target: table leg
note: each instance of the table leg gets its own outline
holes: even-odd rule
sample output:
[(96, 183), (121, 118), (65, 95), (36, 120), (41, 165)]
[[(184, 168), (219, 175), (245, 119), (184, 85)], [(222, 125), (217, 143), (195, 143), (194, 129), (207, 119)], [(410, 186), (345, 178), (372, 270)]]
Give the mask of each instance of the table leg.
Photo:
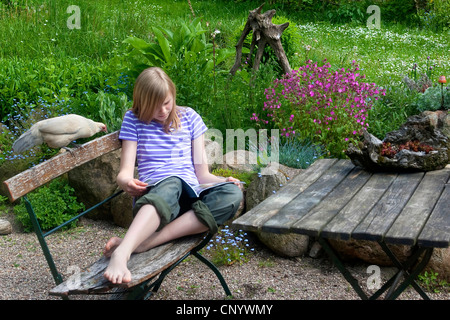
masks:
[(345, 267), (341, 262), (334, 250), (329, 244), (327, 240), (323, 238), (319, 237), (318, 241), (322, 247), (328, 255), (332, 260), (336, 267), (337, 267), (344, 277), (349, 283), (350, 284), (361, 299), (365, 300), (369, 299), (365, 292), (363, 291), (358, 282)]
[[(328, 255), (344, 277), (354, 289), (361, 299), (365, 300), (369, 299), (371, 300), (376, 299), (382, 295), (385, 291), (389, 289), (384, 299), (396, 299), (410, 284), (420, 294), (422, 298), (428, 300), (429, 298), (420, 286), (414, 281), (430, 260), (433, 248), (421, 248), (415, 247), (412, 254), (405, 263), (401, 263), (384, 242), (379, 242), (379, 243), (383, 250), (389, 257), (394, 264), (399, 270), (396, 274), (391, 277), (385, 284), (372, 295), (368, 296), (363, 290), (357, 281), (345, 267), (334, 250), (329, 244), (328, 240), (320, 237), (319, 236), (318, 241), (324, 250)], [(404, 281), (398, 285), (402, 277), (405, 277)], [(423, 254), (423, 257), (419, 263), (419, 259)], [(412, 267), (413, 269), (409, 271)]]
[[(415, 281), (417, 277), (427, 265), (431, 257), (434, 248), (420, 248), (416, 246), (413, 248), (413, 252), (405, 263), (401, 263), (386, 244), (381, 241), (379, 243), (384, 252), (387, 254), (390, 259), (399, 270), (399, 272), (394, 276), (395, 280), (386, 296), (386, 299), (396, 299), (410, 284), (420, 294), (423, 299), (429, 300), (429, 298), (423, 290)], [(405, 280), (397, 287), (399, 281), (402, 276), (405, 276)], [(423, 253), (423, 259), (418, 263), (419, 260)]]

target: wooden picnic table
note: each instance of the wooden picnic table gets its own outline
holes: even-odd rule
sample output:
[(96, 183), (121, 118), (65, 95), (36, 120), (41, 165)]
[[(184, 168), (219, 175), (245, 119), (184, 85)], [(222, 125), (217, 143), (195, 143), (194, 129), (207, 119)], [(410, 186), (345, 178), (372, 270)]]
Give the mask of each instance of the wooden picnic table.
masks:
[[(385, 298), (397, 298), (410, 283), (424, 299), (428, 297), (414, 280), (427, 264), (434, 248), (445, 248), (449, 246), (450, 238), (450, 189), (449, 184), (450, 170), (449, 166), (439, 171), (398, 173), (394, 172), (369, 172), (352, 164), (351, 160), (321, 159), (297, 176), (285, 187), (233, 222), (233, 226), (249, 231), (263, 231), (277, 233), (294, 233), (306, 235), (316, 238), (361, 298), (376, 298), (389, 289)], [(349, 239), (376, 241), (400, 271), (374, 294), (369, 297), (341, 262), (339, 256), (329, 244), (330, 239), (351, 240)], [(414, 250), (407, 262), (400, 262), (388, 247), (392, 244), (410, 245)], [(403, 283), (399, 283), (401, 277), (405, 278)]]

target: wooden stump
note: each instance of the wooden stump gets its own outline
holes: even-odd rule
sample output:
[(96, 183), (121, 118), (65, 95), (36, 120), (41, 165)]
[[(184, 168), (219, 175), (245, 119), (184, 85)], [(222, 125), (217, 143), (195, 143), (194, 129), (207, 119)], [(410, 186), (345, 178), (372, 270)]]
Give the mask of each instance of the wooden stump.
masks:
[(255, 46), (257, 46), (257, 51), (253, 66), (253, 70), (258, 70), (264, 50), (266, 45), (269, 45), (273, 50), (278, 59), (284, 73), (289, 73), (291, 70), (287, 57), (281, 43), (281, 34), (289, 25), (289, 23), (285, 23), (280, 25), (274, 25), (271, 21), (276, 12), (275, 10), (269, 10), (262, 14), (261, 11), (264, 4), (258, 8), (250, 11), (247, 21), (241, 36), (236, 46), (236, 59), (234, 64), (230, 71), (233, 76), (241, 65), (242, 53), (242, 49), (245, 39), (251, 30), (253, 34), (250, 50), (249, 57), (252, 55)]

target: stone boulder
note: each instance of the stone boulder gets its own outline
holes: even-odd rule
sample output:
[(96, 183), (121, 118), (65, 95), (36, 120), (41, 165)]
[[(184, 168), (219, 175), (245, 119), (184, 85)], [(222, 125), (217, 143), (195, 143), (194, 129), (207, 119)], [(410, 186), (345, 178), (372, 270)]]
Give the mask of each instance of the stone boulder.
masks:
[[(245, 194), (245, 211), (248, 211), (270, 196), (274, 194), (289, 182), (289, 180), (301, 171), (300, 169), (294, 169), (275, 163), (271, 163), (260, 171), (264, 174), (260, 174), (246, 187)], [(294, 257), (301, 256), (307, 251), (310, 237), (296, 234), (277, 234), (260, 231), (255, 234), (261, 242), (272, 251), (278, 255), (285, 257)], [(223, 157), (223, 163), (218, 167), (244, 172), (256, 171), (256, 154), (250, 151), (241, 150), (237, 150), (226, 153)]]
[(219, 165), (223, 164), (223, 146), (216, 141), (213, 141), (209, 139), (205, 139), (205, 150), (208, 161), (208, 166), (210, 170), (210, 171), (215, 167)]
[(234, 150), (236, 151), (231, 151), (223, 155), (222, 163), (218, 167), (225, 169), (235, 170), (233, 171), (248, 172), (255, 171), (257, 167), (257, 157), (256, 153), (250, 151), (242, 150)]
[[(90, 207), (105, 199), (113, 194), (117, 188), (116, 178), (119, 171), (121, 150), (116, 150), (111, 152), (90, 161), (69, 171), (68, 176), (69, 185), (75, 189), (78, 200), (85, 204), (86, 208)], [(88, 217), (95, 219), (112, 220), (111, 201), (88, 213)]]
[[(248, 211), (257, 205), (265, 199), (278, 191), (284, 186), (297, 174), (302, 170), (300, 169), (293, 169), (282, 165), (278, 165), (276, 170), (274, 170), (273, 174), (261, 175), (261, 174), (251, 182), (246, 191), (246, 210)], [(304, 255), (308, 249), (309, 241), (309, 237), (308, 236), (291, 233), (289, 234), (278, 234), (267, 232), (259, 231), (255, 234), (263, 244), (278, 255), (285, 257), (296, 257)]]
[(259, 231), (256, 234), (259, 240), (267, 247), (276, 254), (280, 256), (289, 258), (303, 256), (307, 252), (309, 243), (309, 237), (304, 235), (294, 234), (296, 233), (281, 234), (277, 234), (266, 232)]
[[(117, 225), (124, 228), (128, 228), (130, 226), (133, 219), (132, 209), (133, 205), (133, 197), (124, 192), (118, 196), (114, 198), (111, 202), (111, 211), (112, 221)], [(119, 191), (120, 189), (119, 187), (114, 191)]]
[(279, 164), (272, 174), (265, 174), (267, 175), (258, 174), (258, 177), (253, 180), (247, 187), (246, 200), (246, 210), (248, 211), (254, 207), (268, 197), (275, 193), (281, 188), (287, 184), (291, 179), (301, 172), (301, 169), (293, 169), (280, 164)]
[[(380, 266), (392, 266), (392, 262), (382, 249), (378, 243), (373, 241), (357, 240), (351, 240), (347, 241), (339, 240), (329, 240), (330, 244), (338, 253), (342, 259), (346, 261), (355, 260), (361, 260), (368, 263)], [(400, 262), (405, 262), (411, 254), (411, 247), (402, 245), (392, 245), (394, 246), (389, 246), (392, 252), (396, 255)]]
[(450, 284), (450, 248), (437, 248), (433, 250), (433, 253), (430, 260), (425, 270), (434, 272), (438, 274), (438, 279), (443, 280)]
[(439, 111), (425, 111), (421, 114), (429, 120), (431, 126), (436, 129), (441, 131), (447, 138), (447, 143), (446, 147), (449, 160), (450, 160), (450, 116), (447, 111), (437, 110)]

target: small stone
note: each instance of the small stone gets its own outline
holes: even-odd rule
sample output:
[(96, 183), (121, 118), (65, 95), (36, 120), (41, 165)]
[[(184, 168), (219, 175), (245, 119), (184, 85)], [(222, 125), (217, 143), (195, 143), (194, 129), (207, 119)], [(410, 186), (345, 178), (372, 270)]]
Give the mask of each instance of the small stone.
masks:
[(10, 222), (6, 220), (2, 219), (0, 219), (0, 235), (6, 235), (12, 233), (12, 226)]
[(310, 249), (309, 256), (312, 258), (319, 258), (323, 251), (322, 246), (317, 242), (318, 241), (314, 242)]

